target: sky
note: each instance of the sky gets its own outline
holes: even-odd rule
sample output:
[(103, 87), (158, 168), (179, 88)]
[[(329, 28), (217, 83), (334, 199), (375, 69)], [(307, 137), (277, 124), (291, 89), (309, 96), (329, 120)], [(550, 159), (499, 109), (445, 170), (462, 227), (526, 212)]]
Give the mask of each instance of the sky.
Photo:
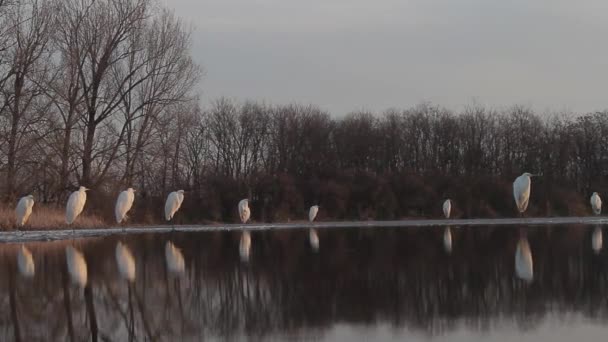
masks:
[(381, 111), (390, 108), (408, 108), (427, 101), (457, 111), (473, 103), (497, 108), (524, 105), (540, 111), (585, 112), (608, 109), (608, 0), (516, 0), (510, 1), (468, 0), (160, 0), (193, 27), (193, 58), (205, 69), (200, 88), (203, 107), (220, 96), (244, 100), (248, 99), (275, 104), (297, 103), (317, 105), (339, 116), (355, 110)]

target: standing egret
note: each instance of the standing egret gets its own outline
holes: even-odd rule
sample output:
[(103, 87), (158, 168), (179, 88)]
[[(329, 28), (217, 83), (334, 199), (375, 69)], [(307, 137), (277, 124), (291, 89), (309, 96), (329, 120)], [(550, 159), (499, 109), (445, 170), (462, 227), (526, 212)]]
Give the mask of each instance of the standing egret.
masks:
[(173, 218), (175, 214), (179, 209), (184, 199), (184, 190), (179, 190), (170, 193), (167, 198), (165, 206), (165, 217), (168, 222)]
[[(309, 240), (311, 247), (315, 252), (319, 250), (319, 238), (317, 232), (315, 228), (310, 228), (309, 231)], [(309, 212), (309, 222), (312, 224), (316, 217), (319, 209), (319, 205), (314, 205), (310, 207)]]
[(521, 237), (517, 244), (515, 258), (515, 269), (517, 277), (530, 283), (533, 279), (533, 261), (531, 252), (530, 247), (528, 241), (525, 237)]
[(449, 226), (445, 228), (443, 238), (445, 252), (446, 251), (449, 255), (452, 251), (452, 236), (450, 227)]
[(603, 244), (602, 230), (600, 226), (596, 226), (592, 234), (592, 249), (597, 255), (600, 252)]
[(448, 219), (450, 218), (451, 208), (451, 201), (450, 199), (446, 199), (443, 204), (443, 212), (446, 219)]
[(602, 202), (600, 197), (597, 192), (594, 192), (591, 197), (590, 200), (591, 206), (594, 214), (596, 215), (600, 215), (601, 213), (602, 206)]
[(32, 253), (23, 245), (21, 245), (17, 256), (18, 268), (20, 273), (25, 277), (30, 278), (34, 276), (35, 272), (35, 265), (33, 259)]
[(135, 197), (134, 191), (135, 192), (134, 188), (128, 188), (127, 190), (121, 192), (118, 197), (115, 207), (115, 215), (117, 223), (121, 223), (124, 220), (128, 219), (127, 214), (131, 208), (133, 204)]
[(20, 227), (24, 226), (30, 216), (31, 215), (34, 203), (34, 199), (32, 195), (28, 195), (21, 198), (18, 203), (16, 209), (16, 226)]
[(249, 200), (247, 199), (242, 199), (238, 204), (239, 216), (242, 223), (245, 224), (249, 220), (251, 213), (251, 211), (249, 207)]
[(172, 273), (176, 275), (180, 275), (184, 273), (185, 269), (185, 264), (183, 255), (180, 249), (175, 246), (171, 241), (167, 241), (165, 245), (165, 256), (167, 267), (170, 273)]
[(135, 261), (133, 256), (129, 248), (120, 242), (116, 243), (115, 253), (116, 261), (120, 275), (129, 282), (134, 282), (136, 276), (135, 269)]
[(83, 288), (87, 285), (87, 265), (84, 257), (82, 253), (71, 246), (66, 246), (66, 257), (68, 272), (71, 278), (73, 283)]
[(86, 202), (87, 197), (86, 193), (89, 189), (83, 186), (79, 186), (79, 190), (73, 192), (69, 197), (66, 208), (66, 221), (68, 225), (72, 224), (75, 220), (80, 214), (82, 212)]
[(245, 229), (242, 233), (240, 240), (239, 248), (239, 252), (240, 256), (242, 262), (247, 262), (249, 261), (251, 245), (251, 239), (250, 232), (246, 230)]
[(312, 223), (315, 219), (317, 215), (319, 210), (319, 206), (318, 205), (314, 205), (310, 207), (309, 212), (309, 222), (311, 222)]
[(531, 177), (536, 176), (526, 172), (521, 175), (514, 180), (513, 185), (513, 194), (519, 213), (522, 214), (525, 212), (528, 206), (531, 189)]

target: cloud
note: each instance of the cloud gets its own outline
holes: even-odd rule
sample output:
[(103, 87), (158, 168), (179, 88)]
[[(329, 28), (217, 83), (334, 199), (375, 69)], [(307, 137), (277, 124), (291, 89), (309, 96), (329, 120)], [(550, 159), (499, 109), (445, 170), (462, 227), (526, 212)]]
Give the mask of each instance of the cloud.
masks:
[(411, 106), (425, 100), (457, 109), (474, 99), (482, 103), (498, 106), (525, 103), (540, 109), (548, 108), (590, 111), (607, 107), (603, 85), (608, 73), (605, 63), (608, 48), (604, 42), (608, 28), (608, 2), (590, 1), (575, 3), (560, 0), (493, 2), (480, 0), (350, 1), (235, 0), (211, 1), (178, 0), (167, 2), (177, 13), (196, 26), (194, 56), (206, 68), (207, 76), (202, 85), (206, 100), (221, 95), (283, 103), (293, 101), (318, 104), (338, 114), (363, 107), (378, 111), (393, 106)]

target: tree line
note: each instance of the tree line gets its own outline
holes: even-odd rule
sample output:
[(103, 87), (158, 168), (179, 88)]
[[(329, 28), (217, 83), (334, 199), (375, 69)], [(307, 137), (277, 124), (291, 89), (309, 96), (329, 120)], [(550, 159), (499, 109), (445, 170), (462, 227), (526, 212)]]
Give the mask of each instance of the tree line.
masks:
[(190, 55), (190, 29), (170, 11), (149, 0), (0, 0), (0, 192), (6, 203), (14, 203), (19, 196), (32, 193), (39, 203), (63, 205), (69, 193), (81, 185), (93, 188), (86, 210), (109, 218), (117, 192), (132, 185), (137, 191), (133, 215), (137, 222), (158, 222), (165, 195), (174, 190), (186, 189), (185, 201), (177, 219), (185, 222), (237, 220), (236, 203), (245, 196), (251, 198), (252, 219), (268, 221), (304, 219), (311, 204), (321, 204), (320, 218), (347, 219), (384, 219), (439, 215), (443, 198), (452, 198), (457, 217), (512, 216), (516, 213), (511, 194), (511, 181), (524, 171), (543, 174), (533, 182), (530, 211), (532, 215), (567, 215), (587, 213), (587, 199), (592, 191), (604, 192), (607, 143), (608, 111), (583, 114), (536, 113), (523, 105), (498, 110), (474, 104), (457, 111), (426, 103), (406, 109), (390, 109), (382, 112), (358, 111), (339, 118), (314, 105), (289, 104), (281, 105), (221, 98), (201, 109), (195, 91), (203, 71)]

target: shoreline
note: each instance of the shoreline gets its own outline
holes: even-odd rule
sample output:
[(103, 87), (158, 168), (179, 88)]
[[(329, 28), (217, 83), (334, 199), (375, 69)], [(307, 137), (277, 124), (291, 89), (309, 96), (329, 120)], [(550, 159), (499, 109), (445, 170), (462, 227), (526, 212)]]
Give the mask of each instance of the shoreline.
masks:
[(323, 221), (311, 223), (306, 222), (284, 223), (219, 224), (201, 225), (163, 225), (112, 227), (102, 228), (92, 228), (52, 230), (36, 230), (4, 231), (0, 232), (0, 243), (10, 243), (34, 241), (46, 241), (105, 236), (123, 234), (164, 233), (174, 232), (196, 232), (250, 230), (251, 231), (297, 229), (304, 229), (313, 227), (319, 229), (346, 228), (359, 228), (388, 227), (399, 228), (457, 226), (503, 226), (524, 225), (528, 226), (541, 225), (563, 225), (570, 224), (599, 225), (608, 224), (608, 216), (583, 216), (581, 217), (546, 217), (524, 218), (470, 219), (423, 219), (376, 221)]

